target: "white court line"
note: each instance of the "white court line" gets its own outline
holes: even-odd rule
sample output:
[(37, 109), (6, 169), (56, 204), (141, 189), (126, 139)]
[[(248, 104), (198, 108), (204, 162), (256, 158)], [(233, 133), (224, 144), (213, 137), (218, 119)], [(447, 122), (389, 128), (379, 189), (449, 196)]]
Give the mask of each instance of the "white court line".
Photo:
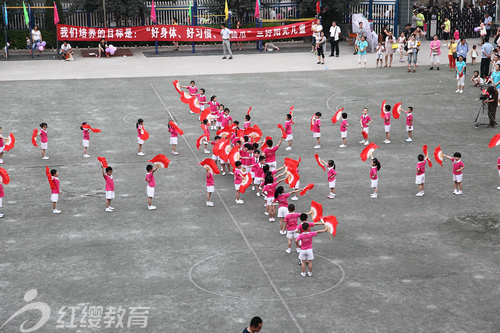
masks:
[[(254, 256), (267, 278), (268, 278), (269, 282), (281, 301), (286, 310), (298, 329), (300, 333), (304, 333), (304, 331), (298, 322), (296, 318), (292, 312), (289, 306), (282, 295), (258, 256), (238, 223), (220, 194), (218, 190), (214, 190), (235, 225), (242, 237), (248, 247)], [(152, 84), (150, 83), (152, 88), (162, 104), (172, 119), (175, 121), (175, 119)], [(198, 163), (201, 162), (193, 149), (185, 137), (186, 136), (182, 136), (184, 141), (192, 153)]]

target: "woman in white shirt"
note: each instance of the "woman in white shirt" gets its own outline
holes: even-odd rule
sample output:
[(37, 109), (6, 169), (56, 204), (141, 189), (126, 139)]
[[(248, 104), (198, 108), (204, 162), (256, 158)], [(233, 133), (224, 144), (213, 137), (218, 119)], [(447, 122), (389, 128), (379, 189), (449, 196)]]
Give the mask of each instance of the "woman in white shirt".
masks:
[(41, 43), (42, 41), (42, 36), (40, 30), (39, 30), (37, 25), (35, 25), (33, 30), (31, 31), (32, 39), (32, 48), (33, 52), (36, 50), (38, 50), (38, 56), (41, 56), (41, 50), (40, 52), (38, 45), (37, 47), (37, 43)]

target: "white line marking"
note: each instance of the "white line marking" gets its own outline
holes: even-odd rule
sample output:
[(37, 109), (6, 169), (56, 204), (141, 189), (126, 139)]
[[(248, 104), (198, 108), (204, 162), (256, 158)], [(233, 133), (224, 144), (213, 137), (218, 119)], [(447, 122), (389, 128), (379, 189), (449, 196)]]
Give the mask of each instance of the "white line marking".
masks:
[[(268, 279), (272, 287), (275, 291), (289, 315), (300, 333), (303, 333), (304, 331), (298, 322), (296, 318), (285, 300), (260, 259), (257, 255), (254, 249), (248, 240), (246, 236), (238, 223), (226, 204), (224, 200), (221, 196), (218, 190), (214, 190), (235, 225), (242, 237), (248, 247), (256, 259), (259, 265)], [(174, 121), (175, 119), (152, 84), (150, 83), (151, 86), (154, 91), (167, 112)], [(181, 136), (195, 158), (199, 163), (200, 161), (198, 157), (195, 153), (193, 149), (184, 136)]]

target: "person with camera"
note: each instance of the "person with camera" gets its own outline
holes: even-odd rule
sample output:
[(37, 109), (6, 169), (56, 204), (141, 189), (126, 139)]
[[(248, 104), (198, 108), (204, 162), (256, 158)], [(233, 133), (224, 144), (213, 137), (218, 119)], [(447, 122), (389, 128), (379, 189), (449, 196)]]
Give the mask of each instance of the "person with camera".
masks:
[[(498, 104), (498, 93), (497, 89), (493, 86), (489, 86), (487, 90), (487, 94), (486, 99), (482, 100), (484, 104), (488, 104), (488, 115), (490, 122), (491, 123), (487, 126), (490, 128), (495, 127), (497, 124), (495, 120), (496, 116), (496, 112)], [(483, 98), (482, 96), (481, 99)]]

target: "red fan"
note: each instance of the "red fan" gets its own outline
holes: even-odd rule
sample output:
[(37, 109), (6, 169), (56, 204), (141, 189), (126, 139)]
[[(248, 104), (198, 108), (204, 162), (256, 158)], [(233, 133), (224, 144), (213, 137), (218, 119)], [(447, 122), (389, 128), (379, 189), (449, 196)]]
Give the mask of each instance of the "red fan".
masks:
[(163, 168), (168, 168), (170, 161), (165, 155), (161, 154), (157, 155), (152, 159), (147, 162), (151, 162), (157, 165), (158, 167)]
[(246, 129), (243, 131), (243, 135), (245, 135), (257, 141), (259, 141), (262, 136), (262, 132), (260, 128), (256, 125), (252, 126), (254, 127), (250, 127)]
[(217, 140), (213, 148), (213, 153), (217, 156), (219, 156), (221, 151), (223, 151), (226, 145), (228, 145), (228, 141), (226, 138), (222, 138), (218, 140)]
[(440, 145), (439, 146), (435, 148), (434, 153), (434, 157), (438, 164), (439, 163), (442, 167), (443, 159), (443, 154)]
[(233, 130), (230, 126), (227, 126), (221, 129), (216, 132), (217, 135), (223, 137), (230, 137), (234, 131)]
[(186, 92), (182, 92), (180, 98), (182, 102), (186, 104), (190, 104), (192, 99), (197, 99), (196, 96), (190, 95), (190, 94)]
[(175, 121), (171, 120), (172, 121), (169, 121), (170, 126), (174, 127), (177, 131), (180, 134), (178, 135), (182, 135), (184, 134), (183, 130), (181, 130)]
[(189, 102), (189, 106), (191, 111), (197, 114), (199, 114), (201, 111), (201, 105), (197, 97), (195, 95), (194, 98), (190, 99)]
[(230, 163), (234, 168), (235, 166), (235, 162), (240, 160), (239, 147), (233, 147), (228, 156)]
[(218, 168), (216, 164), (212, 159), (208, 158), (197, 164), (201, 165), (206, 168), (208, 167), (213, 174), (220, 174), (220, 170)]
[(280, 124), (279, 124), (276, 126), (280, 129), (281, 129), (282, 134), (282, 138), (285, 139), (287, 136), (287, 134), (286, 134), (284, 129), (282, 125)]
[(299, 195), (301, 196), (305, 195), (307, 191), (312, 190), (310, 189), (314, 188), (314, 184), (309, 184), (301, 191), (300, 191)]
[(326, 171), (326, 169), (322, 162), (321, 163), (321, 159), (320, 159), (318, 154), (315, 154), (315, 159), (318, 165), (325, 171)]
[(48, 166), (46, 166), (46, 175), (51, 189), (55, 189), (56, 187), (55, 183), (52, 178), (52, 176), (50, 172), (50, 170)]
[(337, 121), (341, 119), (343, 111), (344, 111), (344, 108), (343, 107), (337, 111), (336, 112), (332, 118), (331, 119), (331, 120), (333, 124), (337, 123)]
[(247, 115), (249, 115), (252, 109), (252, 107), (249, 107), (248, 112), (247, 110)]
[(101, 130), (97, 128), (93, 128), (89, 126), (91, 125), (86, 124), (81, 126), (83, 127), (81, 128), (90, 129), (93, 133), (97, 133), (101, 132)]
[(380, 117), (383, 118), (385, 117), (385, 109), (386, 101), (385, 99), (382, 103), (381, 108), (381, 112)]
[(250, 186), (252, 182), (252, 178), (250, 174), (251, 173), (247, 173), (242, 175), (243, 178), (241, 183), (240, 186), (239, 191), (240, 193), (244, 193), (246, 189)]
[(103, 168), (107, 168), (108, 166), (106, 159), (103, 157), (97, 157), (98, 160), (101, 164)]
[(330, 216), (323, 217), (323, 221), (325, 224), (325, 226), (329, 233), (330, 233), (334, 236), (336, 236), (336, 232), (338, 221), (337, 223), (337, 218), (334, 216), (330, 215)]
[(149, 139), (149, 134), (143, 127), (143, 133), (138, 137), (142, 140), (145, 141)]
[(367, 139), (368, 138), (368, 134), (364, 131), (361, 131), (361, 133), (364, 139)]
[(432, 167), (432, 163), (429, 157), (428, 156), (428, 149), (427, 145), (423, 145), (423, 152), (425, 157), (426, 155), (426, 158), (429, 164), (429, 167)]
[(315, 119), (315, 115), (313, 115), (310, 122), (310, 131), (314, 130), (313, 129)]
[(33, 130), (32, 139), (32, 144), (36, 147), (38, 147), (36, 139), (38, 132), (38, 130), (36, 129)]
[(8, 185), (10, 181), (10, 178), (6, 170), (2, 168), (0, 168), (0, 182), (6, 185)]
[(180, 85), (178, 81), (179, 80), (176, 80), (172, 82), (174, 86), (178, 93), (182, 95), (183, 92), (182, 91), (180, 87)]
[(243, 139), (244, 134), (244, 130), (239, 129), (239, 131), (238, 129), (236, 133), (237, 137), (239, 137), (241, 139)]
[(489, 143), (489, 148), (490, 148), (500, 145), (500, 133), (499, 133), (492, 137), (492, 138)]
[(290, 187), (291, 188), (295, 188), (297, 183), (300, 179), (300, 177), (297, 172), (296, 168), (286, 168), (286, 183), (288, 183)]
[(207, 134), (204, 134), (200, 136), (196, 141), (196, 147), (199, 151), (200, 149), (201, 144), (203, 144), (203, 143), (208, 141), (208, 139), (206, 135)]
[(210, 108), (206, 108), (202, 113), (201, 111), (200, 120), (201, 121), (205, 120), (203, 119), (208, 119), (210, 122), (210, 119), (208, 118), (210, 115)]
[(373, 152), (380, 147), (373, 143), (371, 143), (365, 147), (361, 153), (360, 156), (363, 162), (367, 160), (369, 156), (371, 159)]
[[(232, 149), (230, 144), (228, 143), (229, 144), (225, 145), (223, 150), (219, 151), (219, 156), (222, 160), (226, 161), (229, 160), (229, 155)], [(238, 148), (237, 146), (236, 148)]]
[(311, 206), (312, 216), (313, 222), (317, 222), (321, 220), (323, 213), (322, 205), (314, 201), (311, 202)]
[(289, 114), (293, 116), (294, 105), (293, 107), (293, 104), (290, 108), (290, 110)]
[(288, 168), (292, 167), (293, 168), (297, 168), (300, 162), (300, 158), (299, 156), (299, 160), (295, 160), (290, 158), (285, 158), (284, 161), (285, 166)]
[(392, 110), (393, 116), (395, 119), (399, 119), (401, 111), (402, 103), (400, 102), (394, 105)]
[(272, 137), (271, 136), (267, 136), (264, 141), (261, 147), (261, 151), (263, 151), (266, 147), (267, 149), (267, 142), (268, 140), (272, 140)]
[(4, 151), (8, 151), (14, 148), (15, 142), (15, 138), (13, 134), (11, 133), (10, 133), (5, 142), (5, 144)]

